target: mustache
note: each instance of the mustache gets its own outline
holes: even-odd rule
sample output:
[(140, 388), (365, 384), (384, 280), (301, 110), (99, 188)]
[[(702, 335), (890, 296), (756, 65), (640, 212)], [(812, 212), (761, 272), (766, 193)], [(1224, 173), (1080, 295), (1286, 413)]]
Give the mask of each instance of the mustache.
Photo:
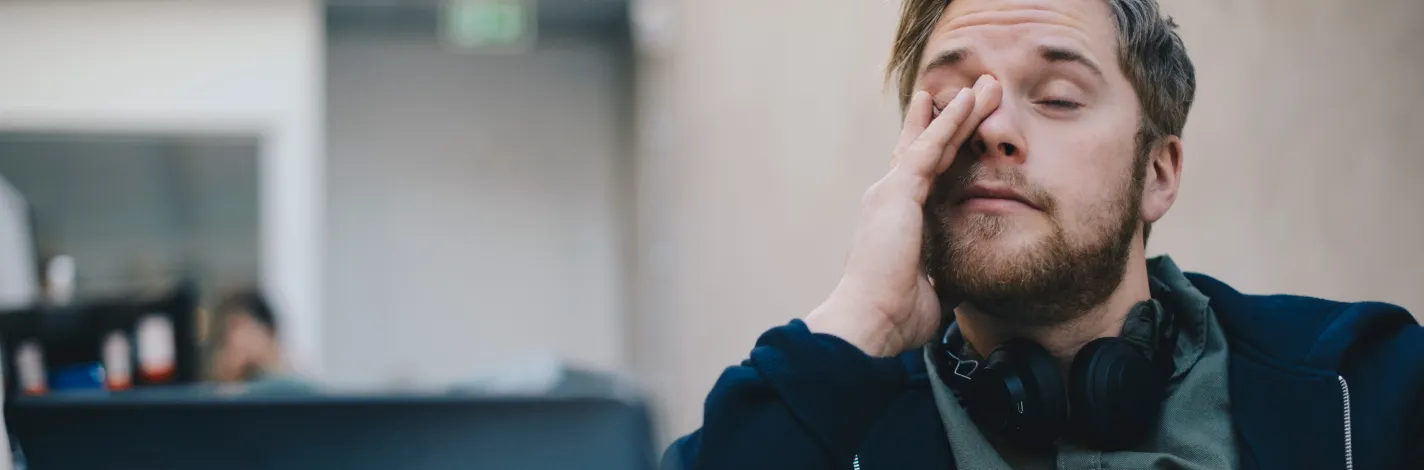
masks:
[(943, 201), (955, 201), (972, 185), (981, 183), (1003, 185), (1018, 193), (1035, 206), (1049, 214), (1055, 214), (1056, 200), (1046, 188), (1034, 183), (1017, 168), (1009, 166), (988, 166), (976, 160), (963, 170), (957, 171), (953, 168), (944, 175), (949, 177), (947, 181), (941, 181)]

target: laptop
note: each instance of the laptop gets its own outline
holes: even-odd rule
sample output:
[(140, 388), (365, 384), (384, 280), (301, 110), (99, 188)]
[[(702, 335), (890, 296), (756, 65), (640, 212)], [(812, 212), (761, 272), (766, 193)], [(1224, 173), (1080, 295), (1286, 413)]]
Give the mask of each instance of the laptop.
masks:
[(29, 469), (268, 469), (393, 469), (416, 470), (475, 469), (650, 470), (656, 467), (649, 417), (644, 404), (609, 397), (333, 396), (306, 394), (225, 397), (216, 393), (168, 390), (121, 394), (59, 395), (18, 399), (5, 411), (11, 435)]

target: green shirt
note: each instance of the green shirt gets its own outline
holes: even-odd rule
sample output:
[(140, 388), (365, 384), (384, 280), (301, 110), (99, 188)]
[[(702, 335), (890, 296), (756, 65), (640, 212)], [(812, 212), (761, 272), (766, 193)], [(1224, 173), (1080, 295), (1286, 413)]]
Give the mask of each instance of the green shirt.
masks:
[(990, 441), (977, 427), (949, 388), (941, 381), (926, 348), (925, 357), (937, 408), (947, 432), (952, 452), (959, 468), (992, 470), (1081, 469), (1225, 469), (1238, 467), (1236, 446), (1229, 409), (1227, 378), (1227, 346), (1225, 336), (1208, 304), (1208, 299), (1189, 282), (1168, 256), (1148, 260), (1149, 275), (1169, 289), (1166, 297), (1157, 299), (1172, 312), (1177, 333), (1177, 345), (1174, 352), (1174, 370), (1163, 405), (1161, 419), (1154, 431), (1135, 448), (1127, 451), (1105, 452), (1080, 447), (1061, 441), (1048, 452), (1032, 453)]

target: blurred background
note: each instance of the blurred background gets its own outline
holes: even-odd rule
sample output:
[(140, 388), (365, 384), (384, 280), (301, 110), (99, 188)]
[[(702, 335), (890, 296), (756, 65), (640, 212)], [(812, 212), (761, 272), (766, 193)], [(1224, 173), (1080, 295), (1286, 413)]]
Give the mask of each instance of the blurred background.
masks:
[[(884, 171), (898, 126), (897, 105), (881, 78), (899, 7), (894, 0), (0, 0), (0, 309), (77, 305), (195, 287), (196, 321), (173, 334), (196, 336), (206, 362), (222, 361), (221, 346), (255, 341), (236, 336), (248, 323), (220, 320), (223, 310), (258, 311), (240, 293), (261, 293), (273, 320), (264, 320), (282, 354), (252, 360), (306, 381), (353, 388), (448, 386), (505, 368), (556, 361), (633, 378), (649, 394), (664, 441), (699, 426), (702, 399), (722, 369), (743, 359), (759, 333), (812, 310), (837, 280), (862, 191)], [(1424, 3), (1416, 0), (1162, 0), (1178, 21), (1198, 70), (1198, 99), (1187, 128), (1183, 190), (1174, 208), (1155, 230), (1150, 250), (1255, 293), (1286, 292), (1346, 300), (1383, 300), (1424, 313), (1423, 187), (1418, 138), (1424, 130)], [(208, 366), (199, 375), (216, 378), (222, 367)]]

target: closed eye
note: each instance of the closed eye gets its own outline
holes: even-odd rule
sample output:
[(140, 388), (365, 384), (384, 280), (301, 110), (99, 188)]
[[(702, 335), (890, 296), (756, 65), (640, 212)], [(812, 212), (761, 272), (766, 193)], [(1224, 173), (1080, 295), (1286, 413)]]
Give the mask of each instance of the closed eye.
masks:
[(1036, 103), (1053, 108), (1063, 110), (1075, 110), (1081, 108), (1083, 104), (1071, 101), (1059, 99), (1046, 99), (1044, 100), (1040, 100)]

